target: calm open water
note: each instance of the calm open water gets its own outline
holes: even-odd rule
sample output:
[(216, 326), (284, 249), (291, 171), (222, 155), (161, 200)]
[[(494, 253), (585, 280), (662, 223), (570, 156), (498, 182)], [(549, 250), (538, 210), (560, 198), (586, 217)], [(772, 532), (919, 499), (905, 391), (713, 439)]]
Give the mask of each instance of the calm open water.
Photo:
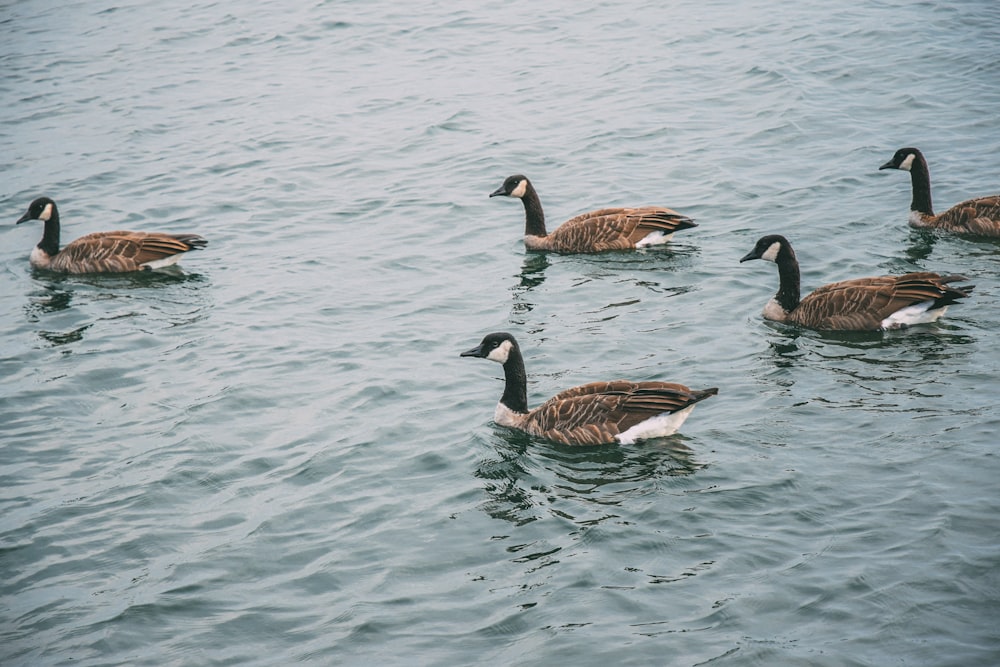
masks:
[[(936, 207), (1000, 191), (1000, 4), (991, 1), (719, 2), (538, 3), (324, 2), (160, 3), (25, 0), (1, 7), (0, 281), (0, 665), (548, 664), (609, 665), (995, 665), (1000, 663), (1000, 338), (1000, 243), (915, 232), (904, 224), (911, 192), (907, 174), (876, 171), (900, 146), (918, 145), (929, 158)], [(720, 387), (673, 438), (628, 447), (569, 448), (533, 441), (489, 423), (502, 386), (499, 366), (457, 356), (496, 329), (514, 332), (525, 351), (532, 405), (575, 383), (624, 377)], [(896, 333), (826, 335), (763, 323), (759, 312), (778, 285), (773, 264), (737, 262), (764, 233), (785, 233), (799, 251), (805, 291), (832, 280), (919, 269), (965, 273), (977, 291), (936, 325)], [(60, 203), (65, 242), (88, 232), (119, 228), (200, 232), (210, 247), (185, 257), (183, 274), (63, 277), (31, 271), (26, 259), (42, 227), (12, 222), (42, 193)], [(592, 256), (526, 254), (521, 203), (486, 196), (517, 171), (534, 179), (552, 227), (573, 214), (607, 205), (666, 204), (699, 220), (666, 250)]]

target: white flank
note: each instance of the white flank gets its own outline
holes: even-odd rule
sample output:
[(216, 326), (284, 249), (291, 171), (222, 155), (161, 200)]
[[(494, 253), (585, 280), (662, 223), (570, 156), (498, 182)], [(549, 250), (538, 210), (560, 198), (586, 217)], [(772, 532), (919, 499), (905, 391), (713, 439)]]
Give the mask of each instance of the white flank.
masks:
[(788, 317), (788, 313), (779, 303), (776, 298), (772, 297), (765, 306), (763, 310), (763, 317), (769, 320), (782, 322), (786, 321)]
[(767, 261), (776, 262), (777, 258), (779, 252), (782, 244), (778, 241), (774, 241), (768, 249), (768, 250), (763, 253), (760, 258)]
[(925, 214), (919, 211), (911, 210), (908, 217), (908, 222), (910, 226), (917, 228), (921, 228), (929, 226), (927, 222)]
[(154, 270), (174, 265), (179, 261), (184, 253), (179, 253), (160, 259), (151, 261), (144, 264), (141, 266)]
[(500, 345), (489, 353), (486, 358), (504, 365), (508, 360), (510, 351), (512, 347), (512, 343), (508, 340), (504, 340)]
[(527, 182), (526, 180), (521, 180), (516, 187), (510, 194), (511, 197), (522, 198), (526, 192)]
[(633, 444), (636, 440), (667, 436), (676, 432), (694, 409), (694, 404), (680, 410), (670, 413), (664, 413), (648, 419), (615, 436), (618, 442), (624, 444)]
[(642, 239), (635, 243), (635, 247), (639, 248), (663, 244), (671, 240), (673, 233), (666, 233), (662, 231), (653, 231), (648, 234)]
[(903, 161), (900, 165), (898, 169), (903, 170), (910, 171), (916, 156), (911, 152)]
[(519, 427), (519, 418), (524, 416), (513, 411), (501, 402), (497, 404), (494, 415), (494, 422), (502, 426), (513, 427)]
[(30, 255), (29, 260), (31, 266), (42, 269), (48, 268), (51, 263), (51, 257), (46, 252), (36, 245), (33, 249)]
[(896, 329), (908, 326), (933, 322), (946, 312), (947, 306), (934, 309), (930, 309), (933, 303), (930, 299), (907, 307), (897, 311), (883, 320), (880, 325), (882, 329)]

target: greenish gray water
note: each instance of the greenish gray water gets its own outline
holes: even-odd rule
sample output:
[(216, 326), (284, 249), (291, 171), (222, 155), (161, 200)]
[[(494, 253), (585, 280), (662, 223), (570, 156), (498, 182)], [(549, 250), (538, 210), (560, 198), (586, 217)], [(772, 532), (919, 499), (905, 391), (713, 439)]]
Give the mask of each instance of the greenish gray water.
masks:
[[(835, 8), (818, 2), (554, 4), (315, 3), (295, 9), (260, 2), (171, 7), (139, 0), (128, 5), (26, 2), (5, 6), (0, 139), (4, 208), (0, 421), (0, 662), (4, 665), (429, 664), (993, 665), (1000, 660), (997, 429), (1000, 243), (914, 232), (905, 223), (910, 193), (906, 175), (876, 171), (899, 146), (916, 145), (928, 156), (937, 208), (999, 191), (1000, 9), (995, 3), (874, 2)], [(530, 440), (489, 423), (501, 389), (499, 366), (457, 357), (495, 329), (512, 331), (525, 349), (531, 404), (577, 383), (622, 377), (721, 387), (671, 439), (622, 447), (568, 448)], [(772, 264), (737, 262), (764, 233), (784, 233), (799, 252), (805, 291), (837, 279), (918, 269), (965, 273), (977, 291), (936, 325), (885, 334), (822, 334), (766, 324), (759, 313), (778, 285)], [(26, 260), (41, 227), (13, 222), (42, 193), (60, 203), (66, 241), (89, 232), (118, 228), (199, 232), (211, 241), (174, 275), (61, 277), (31, 271)], [(669, 248), (626, 254), (567, 256), (524, 253), (520, 204), (486, 196), (517, 171), (534, 179), (551, 225), (601, 205), (662, 204), (698, 219)]]

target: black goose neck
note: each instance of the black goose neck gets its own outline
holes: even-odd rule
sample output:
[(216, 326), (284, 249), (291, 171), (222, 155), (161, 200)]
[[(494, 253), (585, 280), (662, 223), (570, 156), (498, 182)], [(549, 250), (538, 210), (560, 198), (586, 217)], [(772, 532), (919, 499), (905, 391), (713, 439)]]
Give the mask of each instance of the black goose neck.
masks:
[(527, 181), (525, 191), (521, 199), (524, 206), (526, 216), (525, 235), (538, 236), (543, 237), (547, 234), (546, 230), (543, 210), (537, 193), (530, 181)]
[(775, 296), (776, 301), (786, 312), (790, 312), (796, 308), (800, 301), (800, 269), (793, 251), (787, 247), (783, 247), (776, 261), (779, 273), (779, 289)]
[(49, 217), (44, 222), (44, 227), (43, 236), (37, 246), (50, 256), (55, 256), (59, 251), (60, 245), (60, 220), (58, 211), (55, 202), (48, 204), (51, 208)]
[(512, 411), (519, 413), (528, 413), (527, 401), (526, 374), (522, 356), (517, 346), (512, 346), (507, 360), (503, 365), (505, 376), (505, 387), (500, 402)]
[(930, 183), (929, 170), (926, 160), (922, 154), (918, 153), (914, 153), (915, 157), (911, 165), (910, 170), (912, 189), (911, 211), (915, 211), (929, 215), (933, 215)]

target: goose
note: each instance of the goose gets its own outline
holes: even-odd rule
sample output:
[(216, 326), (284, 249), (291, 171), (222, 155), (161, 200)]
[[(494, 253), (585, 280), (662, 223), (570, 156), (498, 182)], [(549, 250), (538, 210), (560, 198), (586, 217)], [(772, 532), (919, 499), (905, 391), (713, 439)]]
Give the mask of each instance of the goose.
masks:
[(537, 193), (530, 181), (524, 175), (513, 175), (505, 179), (501, 187), (491, 193), (489, 197), (504, 196), (522, 199), (526, 217), (524, 242), (527, 249), (580, 253), (639, 248), (666, 243), (676, 231), (698, 226), (693, 220), (668, 208), (651, 206), (635, 208), (604, 208), (579, 215), (565, 222), (550, 233), (546, 232), (543, 210)]
[(936, 216), (933, 212), (930, 187), (929, 167), (923, 155), (916, 147), (899, 148), (891, 160), (882, 165), (878, 170), (895, 169), (910, 172), (912, 187), (912, 199), (910, 207), (909, 224), (917, 228), (934, 228), (946, 231), (993, 237), (1000, 237), (1000, 195), (987, 196), (962, 202)]
[(94, 273), (129, 272), (162, 268), (176, 263), (185, 252), (205, 247), (207, 240), (197, 234), (175, 234), (117, 231), (91, 233), (73, 241), (60, 250), (60, 220), (56, 203), (48, 197), (40, 197), (31, 202), (28, 209), (16, 224), (31, 220), (40, 220), (44, 222), (43, 238), (31, 252), (30, 263), (35, 268), (73, 274)]
[(974, 286), (950, 287), (946, 284), (966, 279), (962, 276), (920, 272), (901, 275), (853, 279), (824, 285), (800, 300), (800, 270), (794, 251), (786, 238), (779, 235), (768, 235), (759, 239), (751, 252), (741, 258), (740, 263), (760, 258), (778, 264), (780, 283), (779, 290), (763, 309), (764, 318), (819, 330), (838, 331), (871, 331), (903, 328), (912, 325), (932, 322), (945, 313), (948, 306), (969, 295)]
[(541, 438), (568, 445), (631, 444), (640, 439), (668, 436), (677, 431), (698, 402), (718, 393), (718, 388), (693, 390), (681, 384), (651, 381), (635, 382), (624, 380), (590, 383), (560, 392), (533, 410), (528, 410), (525, 367), (518, 344), (511, 334), (503, 332), (487, 334), (477, 347), (461, 353), (461, 357), (485, 358), (503, 365), (505, 376), (505, 389), (493, 415), (497, 424), (516, 429)]

